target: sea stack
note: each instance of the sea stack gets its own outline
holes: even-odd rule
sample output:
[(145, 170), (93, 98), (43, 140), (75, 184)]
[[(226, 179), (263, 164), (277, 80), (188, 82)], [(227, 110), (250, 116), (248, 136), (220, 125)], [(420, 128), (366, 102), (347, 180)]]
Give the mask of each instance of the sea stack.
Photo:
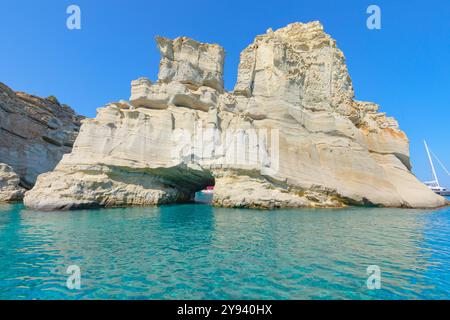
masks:
[(380, 107), (374, 103), (356, 101), (343, 54), (319, 22), (294, 23), (275, 31), (269, 29), (266, 34), (258, 36), (241, 54), (237, 83), (233, 92), (225, 92), (223, 84), (224, 49), (218, 45), (201, 43), (184, 37), (173, 40), (158, 37), (157, 41), (161, 54), (160, 72), (156, 84), (145, 78), (133, 81), (130, 101), (112, 103), (98, 110), (96, 118), (84, 121), (71, 153), (65, 156), (53, 172), (40, 175), (34, 188), (25, 195), (25, 203), (28, 207), (43, 210), (52, 210), (163, 204), (187, 201), (206, 186), (215, 185), (214, 200), (215, 206), (253, 208), (317, 207), (342, 207), (350, 205), (419, 208), (431, 208), (445, 205), (445, 199), (433, 193), (411, 173), (408, 138), (398, 127), (397, 121), (378, 111)]
[(77, 115), (70, 107), (59, 103), (56, 97), (42, 98), (21, 92), (17, 92), (0, 82), (0, 202), (6, 202), (21, 201), (26, 190), (32, 188), (39, 174), (53, 170), (64, 154), (70, 152), (80, 128), (82, 117)]

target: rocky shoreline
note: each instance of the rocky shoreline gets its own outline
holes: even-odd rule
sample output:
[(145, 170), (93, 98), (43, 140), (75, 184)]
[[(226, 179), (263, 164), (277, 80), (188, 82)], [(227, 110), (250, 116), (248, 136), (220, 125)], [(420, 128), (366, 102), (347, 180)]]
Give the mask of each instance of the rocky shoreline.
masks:
[(0, 82), (0, 202), (14, 202), (22, 200), (25, 192), (33, 187), (38, 176), (43, 173), (53, 170), (64, 154), (69, 153), (78, 134), (83, 117), (77, 115), (69, 106), (60, 104), (55, 97), (42, 98), (21, 92), (16, 92)]
[(269, 29), (266, 34), (260, 35), (242, 52), (237, 82), (233, 92), (225, 91), (223, 81), (224, 49), (218, 45), (203, 43), (184, 37), (173, 40), (160, 37), (156, 39), (161, 55), (160, 69), (157, 83), (143, 77), (132, 82), (130, 100), (110, 104), (98, 110), (96, 118), (84, 120), (72, 151), (64, 156), (54, 170), (40, 175), (34, 188), (26, 193), (24, 201), (27, 207), (40, 210), (62, 210), (103, 207), (145, 206), (184, 202), (193, 199), (196, 192), (215, 184), (214, 206), (269, 209), (304, 207), (337, 208), (353, 205), (413, 208), (433, 208), (446, 205), (446, 200), (432, 192), (411, 173), (408, 138), (399, 128), (396, 120), (379, 111), (379, 106), (373, 103), (356, 101), (343, 54), (319, 22), (291, 24), (276, 31)]

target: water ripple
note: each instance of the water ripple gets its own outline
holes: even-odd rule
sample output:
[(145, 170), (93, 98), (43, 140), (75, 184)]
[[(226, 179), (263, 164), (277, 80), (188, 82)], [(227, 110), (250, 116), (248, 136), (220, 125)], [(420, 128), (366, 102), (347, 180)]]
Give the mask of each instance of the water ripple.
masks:
[[(450, 260), (450, 212), (448, 208), (434, 211), (387, 209), (299, 210), (261, 211), (230, 209), (219, 209), (204, 205), (181, 205), (156, 208), (139, 208), (46, 213), (29, 211), (18, 205), (0, 206), (0, 299), (450, 299), (450, 272), (447, 266)], [(79, 265), (82, 272), (82, 288), (77, 292), (66, 288), (66, 268), (71, 265)], [(366, 286), (368, 265), (378, 265), (382, 272), (382, 290), (368, 290)]]

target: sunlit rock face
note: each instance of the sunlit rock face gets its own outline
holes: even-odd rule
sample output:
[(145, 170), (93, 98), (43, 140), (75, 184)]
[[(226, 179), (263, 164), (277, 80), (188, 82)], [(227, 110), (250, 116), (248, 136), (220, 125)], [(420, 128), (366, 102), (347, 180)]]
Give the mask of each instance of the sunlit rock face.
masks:
[(11, 167), (5, 164), (0, 163), (0, 203), (7, 202), (13, 202), (22, 200), (25, 192), (24, 188), (20, 187), (20, 180), (19, 176), (15, 173)]
[(438, 207), (447, 203), (417, 180), (411, 172), (408, 141), (395, 120), (379, 112), (376, 104), (354, 100), (354, 93), (343, 55), (332, 38), (324, 32), (321, 23), (295, 23), (257, 37), (254, 42), (242, 52), (237, 83), (233, 92), (223, 90), (224, 51), (220, 46), (200, 43), (188, 38), (169, 39), (156, 38), (162, 55), (158, 81), (154, 83), (144, 77), (132, 82), (131, 100), (113, 103), (99, 109), (96, 118), (85, 120), (71, 154), (65, 156), (54, 171), (40, 176), (34, 189), (26, 194), (25, 203), (32, 208), (51, 210), (106, 206), (153, 205), (186, 201), (193, 198), (196, 191), (215, 184), (214, 205), (226, 207), (268, 208), (297, 207), (341, 207), (351, 205), (370, 205), (396, 207)]
[[(16, 92), (0, 82), (0, 162), (6, 165), (0, 165), (0, 175), (10, 176), (11, 170), (16, 173), (19, 180), (18, 185), (30, 189), (34, 185), (39, 174), (53, 170), (64, 154), (70, 152), (79, 130), (81, 118), (69, 107), (61, 104), (54, 98), (45, 99), (20, 92)], [(16, 195), (13, 200), (21, 200)], [(21, 191), (16, 194), (24, 194), (21, 187)], [(10, 196), (4, 195), (5, 200)]]
[(225, 53), (223, 48), (218, 45), (204, 44), (183, 36), (172, 41), (172, 40), (158, 36), (156, 39), (161, 55), (160, 69), (158, 77), (159, 81), (167, 83), (174, 82), (178, 82), (195, 87), (205, 86), (210, 87), (218, 91), (223, 91), (224, 84), (223, 81), (223, 70)]

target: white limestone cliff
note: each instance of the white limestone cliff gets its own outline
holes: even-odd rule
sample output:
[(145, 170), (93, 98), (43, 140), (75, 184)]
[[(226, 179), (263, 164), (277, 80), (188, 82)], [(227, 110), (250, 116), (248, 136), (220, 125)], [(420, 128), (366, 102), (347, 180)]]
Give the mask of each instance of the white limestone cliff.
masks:
[(242, 53), (237, 83), (233, 92), (226, 92), (223, 87), (224, 50), (220, 46), (205, 44), (186, 38), (171, 40), (157, 37), (157, 42), (162, 56), (158, 81), (154, 84), (144, 77), (132, 82), (132, 94), (129, 102), (113, 103), (99, 109), (96, 119), (85, 119), (71, 154), (65, 156), (54, 171), (40, 176), (34, 189), (26, 194), (25, 203), (28, 207), (45, 210), (141, 205), (153, 205), (185, 201), (193, 198), (195, 192), (215, 183), (214, 204), (218, 206), (258, 208), (307, 207), (341, 207), (349, 205), (364, 205), (431, 208), (446, 205), (446, 200), (432, 192), (411, 173), (408, 139), (395, 120), (378, 111), (378, 106), (372, 103), (356, 101), (343, 54), (319, 22), (306, 23), (294, 23), (284, 28), (261, 35)]

